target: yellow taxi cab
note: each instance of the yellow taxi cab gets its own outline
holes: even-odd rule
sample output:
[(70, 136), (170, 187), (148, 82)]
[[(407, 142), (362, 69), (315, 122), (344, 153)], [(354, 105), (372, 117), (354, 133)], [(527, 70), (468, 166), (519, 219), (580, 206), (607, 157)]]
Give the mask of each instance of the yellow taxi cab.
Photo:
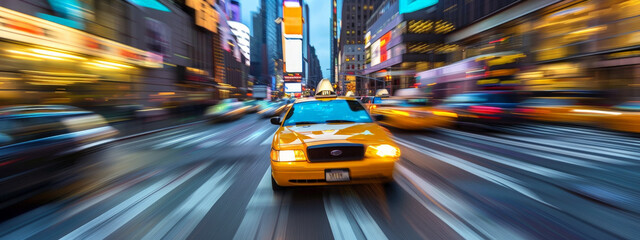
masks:
[(531, 120), (547, 122), (575, 124), (586, 125), (593, 125), (602, 121), (602, 118), (607, 116), (606, 108), (597, 105), (603, 100), (599, 98), (581, 97), (535, 97), (524, 101), (518, 106), (514, 112), (519, 117)]
[(271, 118), (271, 123), (280, 126), (273, 137), (271, 153), (272, 188), (277, 191), (284, 187), (351, 184), (364, 183), (384, 183), (392, 181), (392, 176), (395, 162), (400, 158), (400, 150), (392, 140), (390, 132), (375, 122), (360, 102), (353, 98), (335, 96), (329, 80), (323, 79), (318, 85), (315, 98), (298, 99), (282, 118), (277, 117)]
[(414, 95), (403, 95), (401, 90), (418, 90), (416, 89), (401, 89), (396, 93), (399, 95), (393, 97), (380, 99), (375, 103), (376, 107), (370, 110), (371, 114), (379, 114), (385, 117), (380, 123), (391, 127), (408, 130), (416, 130), (437, 127), (443, 127), (451, 125), (458, 116), (455, 112), (448, 111), (441, 109), (435, 108), (428, 98)]
[(610, 109), (606, 111), (601, 111), (599, 112), (607, 117), (602, 117), (601, 126), (612, 130), (628, 132), (636, 133), (640, 133), (640, 101), (629, 101), (618, 105), (614, 106)]

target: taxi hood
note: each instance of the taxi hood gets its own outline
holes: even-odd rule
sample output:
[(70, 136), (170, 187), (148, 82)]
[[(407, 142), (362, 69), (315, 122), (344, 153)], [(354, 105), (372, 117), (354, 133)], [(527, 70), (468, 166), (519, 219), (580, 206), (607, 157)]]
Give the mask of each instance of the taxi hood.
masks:
[(375, 123), (330, 123), (328, 124), (313, 124), (307, 125), (285, 126), (280, 128), (276, 133), (274, 139), (274, 147), (278, 149), (294, 148), (299, 149), (303, 145), (302, 149), (308, 146), (333, 143), (349, 143), (372, 144), (380, 144), (384, 143), (393, 144), (389, 131)]

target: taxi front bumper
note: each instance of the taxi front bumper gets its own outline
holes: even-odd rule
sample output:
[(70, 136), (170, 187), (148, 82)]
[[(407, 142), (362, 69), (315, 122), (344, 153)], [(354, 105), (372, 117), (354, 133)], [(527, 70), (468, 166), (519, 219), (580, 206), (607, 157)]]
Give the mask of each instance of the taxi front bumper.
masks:
[[(352, 161), (328, 162), (317, 163), (305, 162), (277, 162), (271, 161), (272, 175), (277, 184), (281, 186), (311, 186), (334, 185), (352, 184), (371, 183), (388, 182), (392, 180), (392, 176), (396, 160), (368, 160)], [(350, 181), (338, 182), (329, 182), (325, 181), (325, 171), (330, 169), (348, 169), (349, 173)]]

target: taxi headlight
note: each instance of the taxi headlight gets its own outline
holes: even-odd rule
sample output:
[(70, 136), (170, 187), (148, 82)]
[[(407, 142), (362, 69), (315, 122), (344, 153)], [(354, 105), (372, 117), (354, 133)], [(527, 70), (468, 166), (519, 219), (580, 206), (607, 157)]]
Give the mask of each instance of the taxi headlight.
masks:
[(271, 155), (271, 159), (274, 161), (286, 162), (301, 161), (306, 161), (305, 153), (301, 150), (280, 150), (282, 151), (274, 150), (272, 148)]
[(396, 147), (387, 144), (384, 144), (380, 145), (372, 145), (368, 146), (365, 155), (368, 157), (379, 157), (396, 158), (400, 157), (400, 151), (401, 150)]

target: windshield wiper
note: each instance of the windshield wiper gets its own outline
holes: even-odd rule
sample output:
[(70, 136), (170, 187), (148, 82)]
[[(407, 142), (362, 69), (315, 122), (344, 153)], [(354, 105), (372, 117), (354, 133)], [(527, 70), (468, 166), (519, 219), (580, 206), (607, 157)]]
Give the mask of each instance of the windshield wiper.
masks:
[(297, 125), (312, 124), (318, 124), (318, 122), (302, 121), (298, 122), (294, 122), (293, 125)]
[(325, 123), (355, 123), (355, 121), (349, 120), (329, 120), (325, 121)]

